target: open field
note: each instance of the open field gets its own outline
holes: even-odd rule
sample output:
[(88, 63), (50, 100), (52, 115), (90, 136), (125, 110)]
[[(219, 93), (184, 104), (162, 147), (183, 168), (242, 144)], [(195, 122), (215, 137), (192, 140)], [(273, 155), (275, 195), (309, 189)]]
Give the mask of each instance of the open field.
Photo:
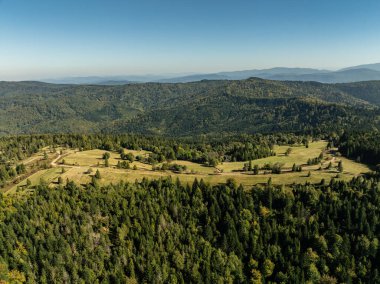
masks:
[[(44, 148), (40, 152), (36, 153), (29, 157), (23, 160), (18, 162), (17, 164), (24, 163), (26, 170), (26, 172), (18, 176), (12, 181), (8, 182), (4, 187), (0, 189), (0, 192), (15, 192), (18, 186), (23, 187), (26, 183), (27, 178), (33, 182), (33, 184), (38, 184), (41, 176), (42, 178), (49, 167), (50, 163), (59, 156), (57, 152), (51, 152)], [(46, 152), (46, 160), (44, 154)], [(49, 180), (49, 176), (47, 176), (47, 180)]]
[[(67, 156), (66, 156), (60, 161), (64, 160), (64, 164), (70, 166), (79, 166), (96, 167), (100, 167), (104, 166), (104, 159), (102, 159), (102, 155), (107, 151), (96, 149), (95, 150), (81, 151), (69, 151)], [(110, 167), (113, 167), (117, 165), (118, 161), (122, 161), (119, 154), (115, 152), (107, 152), (110, 153), (109, 164)], [(147, 169), (151, 170), (152, 166), (136, 161), (130, 164), (132, 168), (135, 164), (138, 169)], [(126, 150), (125, 153), (132, 153), (135, 157), (140, 155), (145, 157), (150, 153), (146, 151), (141, 150), (143, 151)]]
[[(324, 150), (327, 144), (325, 141), (317, 141), (309, 144), (309, 149), (304, 146), (295, 146), (291, 147), (287, 146), (274, 146), (274, 151), (277, 155), (252, 161), (252, 164), (262, 166), (266, 164), (283, 163), (285, 167), (291, 168), (293, 164), (301, 165), (299, 164), (306, 164), (308, 159), (318, 157), (320, 153)], [(246, 162), (226, 162), (216, 167), (225, 172), (229, 172), (241, 170)], [(291, 153), (286, 157), (285, 153), (288, 148), (292, 149)]]
[(170, 162), (173, 163), (184, 166), (186, 166), (188, 170), (190, 173), (199, 174), (214, 174), (219, 172), (217, 168), (213, 167), (211, 167), (196, 163), (188, 161), (174, 160)]
[[(171, 161), (177, 164), (186, 166), (187, 170), (182, 173), (175, 173), (171, 171), (153, 171), (151, 165), (136, 161), (131, 164), (131, 169), (117, 169), (116, 164), (121, 161), (119, 153), (110, 152), (109, 167), (105, 167), (102, 157), (104, 150), (93, 150), (85, 151), (67, 150), (52, 163), (53, 168), (39, 171), (29, 177), (32, 186), (38, 184), (41, 179), (52, 184), (56, 183), (59, 176), (64, 180), (69, 179), (81, 184), (85, 184), (91, 181), (91, 177), (98, 169), (101, 175), (100, 184), (116, 183), (122, 180), (132, 182), (146, 178), (157, 178), (170, 176), (174, 179), (179, 178), (182, 182), (191, 183), (196, 178), (212, 184), (225, 183), (230, 177), (245, 186), (251, 186), (266, 183), (270, 177), (273, 184), (282, 184), (303, 183), (307, 182), (316, 183), (323, 179), (327, 181), (337, 176), (338, 172), (336, 168), (340, 159), (343, 163), (343, 172), (339, 174), (339, 179), (348, 180), (357, 175), (370, 171), (369, 167), (342, 157), (336, 157), (333, 152), (325, 152), (326, 142), (321, 141), (310, 143), (309, 148), (302, 146), (291, 147), (292, 151), (287, 157), (284, 153), (290, 146), (275, 146), (276, 156), (269, 157), (252, 161), (252, 165), (260, 165), (279, 163), (284, 164), (282, 174), (269, 174), (262, 171), (257, 175), (241, 171), (245, 162), (226, 162), (214, 167), (210, 167), (187, 161)], [(306, 165), (309, 158), (317, 158), (323, 150), (324, 158), (322, 162), (316, 165)], [(17, 187), (25, 188), (26, 179), (9, 189), (8, 194), (16, 192)], [(292, 164), (303, 165), (303, 172), (291, 172)], [(131, 152), (135, 155), (147, 156), (150, 152), (144, 151), (134, 151), (126, 150), (126, 153)], [(331, 161), (332, 169), (326, 169)], [(132, 169), (135, 164), (137, 169)], [(62, 173), (62, 167), (66, 170)]]
[(12, 194), (16, 192), (18, 187), (22, 188), (26, 188), (27, 184), (27, 179), (29, 179), (31, 183), (32, 186), (40, 183), (42, 180), (50, 184), (56, 181), (56, 180), (61, 174), (61, 169), (59, 168), (51, 168), (49, 169), (41, 170), (33, 174), (26, 179), (14, 186), (9, 190), (5, 193), (8, 194)]

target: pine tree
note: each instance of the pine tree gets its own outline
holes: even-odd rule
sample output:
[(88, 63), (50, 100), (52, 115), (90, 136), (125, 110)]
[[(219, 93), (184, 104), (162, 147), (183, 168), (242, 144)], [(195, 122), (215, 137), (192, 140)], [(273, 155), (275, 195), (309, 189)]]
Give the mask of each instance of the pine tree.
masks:
[(254, 165), (253, 172), (254, 175), (258, 175), (259, 173), (259, 166), (258, 165)]
[(296, 172), (297, 169), (296, 164), (293, 164), (292, 168), (292, 172)]
[(98, 169), (97, 170), (95, 174), (95, 178), (97, 179), (101, 179), (101, 175)]
[(338, 167), (337, 168), (339, 172), (343, 172), (343, 164), (341, 160), (338, 162)]
[(248, 167), (248, 171), (252, 171), (252, 162), (250, 159)]

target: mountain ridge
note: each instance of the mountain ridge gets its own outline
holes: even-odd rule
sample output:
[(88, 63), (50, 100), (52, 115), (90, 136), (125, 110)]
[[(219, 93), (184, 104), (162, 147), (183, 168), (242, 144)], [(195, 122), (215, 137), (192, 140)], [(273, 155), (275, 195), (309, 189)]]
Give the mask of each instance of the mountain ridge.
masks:
[(118, 133), (135, 132), (149, 134), (176, 135), (180, 136), (216, 132), (242, 132), (253, 133), (257, 132), (288, 131), (294, 132), (305, 131), (333, 130), (339, 127), (348, 128), (359, 123), (365, 127), (371, 121), (377, 121), (380, 103), (380, 81), (345, 84), (326, 84), (315, 82), (301, 82), (268, 80), (257, 78), (252, 78), (245, 80), (220, 80), (185, 83), (137, 83), (122, 85), (62, 85), (37, 82), (0, 82), (0, 134), (58, 133), (62, 132), (85, 133), (111, 132)]
[(40, 81), (51, 83), (78, 84), (120, 85), (121, 84), (154, 82), (167, 83), (185, 83), (206, 80), (242, 80), (254, 77), (271, 80), (306, 81), (315, 81), (323, 83), (346, 83), (363, 81), (380, 80), (380, 62), (374, 64), (370, 64), (354, 66), (341, 69), (334, 71), (322, 69), (305, 68), (279, 67), (264, 69), (258, 69), (235, 71), (227, 71), (211, 73), (200, 73), (180, 75), (140, 75), (118, 76), (101, 76), (73, 77), (57, 79), (45, 79)]

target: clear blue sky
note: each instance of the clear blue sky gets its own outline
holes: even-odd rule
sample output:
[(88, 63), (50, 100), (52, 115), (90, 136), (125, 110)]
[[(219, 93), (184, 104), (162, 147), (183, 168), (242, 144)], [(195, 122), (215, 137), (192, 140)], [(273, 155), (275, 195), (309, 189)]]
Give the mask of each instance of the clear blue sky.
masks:
[(263, 68), (279, 66), (298, 67), (337, 68), (359, 64), (380, 62), (380, 0), (229, 0), (170, 0), (0, 0), (0, 80), (11, 80), (49, 78), (68, 76), (165, 73), (208, 72)]

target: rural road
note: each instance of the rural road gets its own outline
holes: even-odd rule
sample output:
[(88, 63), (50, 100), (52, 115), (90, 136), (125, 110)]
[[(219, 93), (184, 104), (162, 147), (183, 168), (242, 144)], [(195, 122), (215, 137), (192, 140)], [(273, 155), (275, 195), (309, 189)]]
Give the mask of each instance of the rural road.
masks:
[(60, 157), (64, 156), (59, 154), (58, 157), (53, 160), (50, 164), (52, 167), (57, 167), (58, 166), (57, 163), (58, 160), (62, 158)]

